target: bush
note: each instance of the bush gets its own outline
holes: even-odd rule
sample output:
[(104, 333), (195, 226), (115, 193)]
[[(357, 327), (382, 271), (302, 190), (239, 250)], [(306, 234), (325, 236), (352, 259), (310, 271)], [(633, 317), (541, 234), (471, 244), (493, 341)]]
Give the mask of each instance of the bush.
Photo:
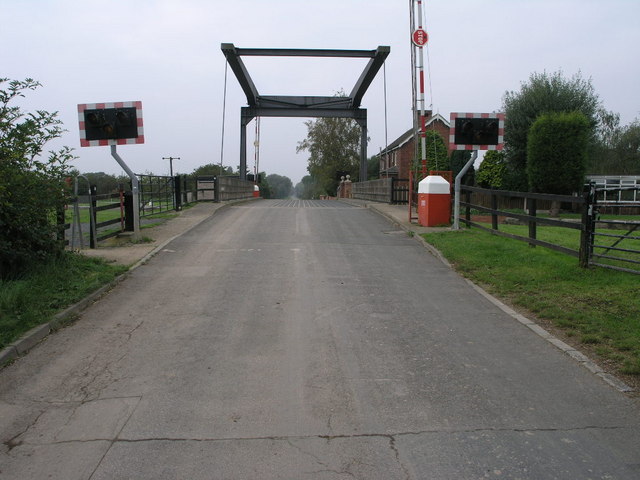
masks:
[(68, 191), (64, 179), (68, 169), (67, 164), (73, 157), (69, 148), (64, 146), (59, 152), (50, 152), (47, 159), (41, 157), (46, 142), (60, 136), (64, 132), (56, 113), (41, 111), (26, 114), (10, 103), (19, 97), (23, 97), (25, 91), (37, 89), (41, 85), (31, 79), (16, 81), (3, 78), (0, 82), (0, 279), (18, 275), (33, 263), (43, 261), (63, 251), (64, 247), (57, 237), (57, 213), (66, 203)]
[(543, 113), (533, 124), (529, 132), (527, 144), (527, 173), (530, 191), (557, 194), (570, 194), (576, 191), (580, 192), (584, 181), (587, 153), (590, 131), (590, 123), (586, 116), (580, 112), (564, 113)]
[(476, 176), (476, 180), (479, 185), (484, 188), (499, 189), (503, 189), (506, 172), (506, 167), (505, 156), (503, 152), (494, 150), (486, 152), (482, 162), (479, 167), (478, 172)]
[(528, 181), (526, 166), (528, 161), (527, 152), (528, 133), (533, 122), (542, 114), (552, 112), (581, 112), (589, 121), (589, 135), (593, 138), (599, 122), (598, 113), (600, 106), (600, 100), (594, 89), (590, 79), (583, 79), (580, 73), (566, 79), (562, 71), (553, 73), (533, 73), (527, 82), (522, 83), (520, 91), (507, 91), (503, 98), (503, 110), (505, 114), (505, 135), (506, 171), (504, 189), (522, 191), (526, 190)]

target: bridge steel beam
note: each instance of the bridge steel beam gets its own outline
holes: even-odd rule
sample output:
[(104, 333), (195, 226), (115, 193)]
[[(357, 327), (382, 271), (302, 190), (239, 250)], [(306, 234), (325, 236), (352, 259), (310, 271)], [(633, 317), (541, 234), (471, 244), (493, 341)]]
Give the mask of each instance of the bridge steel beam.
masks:
[[(367, 110), (360, 107), (363, 97), (390, 52), (390, 46), (380, 46), (375, 50), (292, 49), (270, 49), (238, 48), (230, 43), (222, 43), (221, 49), (246, 96), (248, 107), (241, 107), (240, 162), (240, 179), (246, 179), (247, 152), (246, 147), (246, 128), (254, 117), (283, 117), (350, 118), (356, 120), (361, 128), (361, 149), (359, 177), (360, 181), (367, 181)], [(349, 96), (341, 97), (311, 96), (261, 96), (242, 61), (241, 56), (280, 56), (366, 58), (370, 59)]]

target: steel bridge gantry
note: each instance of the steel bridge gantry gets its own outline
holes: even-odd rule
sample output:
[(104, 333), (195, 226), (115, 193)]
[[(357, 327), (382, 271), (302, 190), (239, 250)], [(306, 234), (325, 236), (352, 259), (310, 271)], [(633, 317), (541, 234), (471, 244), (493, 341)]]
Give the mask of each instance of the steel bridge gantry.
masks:
[[(329, 117), (350, 118), (356, 120), (361, 130), (360, 181), (367, 180), (367, 110), (359, 107), (364, 95), (390, 52), (390, 46), (379, 46), (374, 50), (293, 49), (272, 49), (238, 48), (231, 43), (222, 43), (221, 49), (246, 96), (248, 106), (241, 108), (240, 163), (240, 179), (246, 179), (246, 127), (255, 117)], [(279, 56), (302, 57), (363, 58), (370, 59), (349, 95), (345, 97), (260, 95), (241, 57), (244, 56)]]

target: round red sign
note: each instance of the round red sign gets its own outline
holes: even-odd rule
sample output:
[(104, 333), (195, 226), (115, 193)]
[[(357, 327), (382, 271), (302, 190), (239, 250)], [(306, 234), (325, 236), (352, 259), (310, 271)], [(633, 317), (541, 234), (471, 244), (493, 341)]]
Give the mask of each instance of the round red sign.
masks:
[(418, 29), (413, 32), (412, 39), (414, 44), (418, 46), (424, 46), (428, 41), (428, 35), (426, 31), (422, 29)]

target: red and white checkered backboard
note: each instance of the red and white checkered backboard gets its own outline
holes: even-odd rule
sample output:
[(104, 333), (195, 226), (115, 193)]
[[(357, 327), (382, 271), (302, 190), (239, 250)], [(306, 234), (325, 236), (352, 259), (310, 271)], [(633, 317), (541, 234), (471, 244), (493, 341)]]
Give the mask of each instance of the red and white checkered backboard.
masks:
[(504, 147), (504, 129), (505, 113), (473, 113), (459, 112), (450, 114), (450, 136), (449, 140), (452, 150), (502, 150)]
[[(144, 143), (144, 135), (142, 111), (142, 101), (131, 101), (129, 102), (112, 102), (85, 104), (78, 104), (78, 113), (80, 137), (80, 147), (116, 145), (139, 144)], [(136, 135), (125, 138), (114, 138), (94, 140), (87, 138), (86, 111), (103, 111), (107, 113), (114, 111), (118, 111), (120, 109), (135, 109), (135, 129)]]

